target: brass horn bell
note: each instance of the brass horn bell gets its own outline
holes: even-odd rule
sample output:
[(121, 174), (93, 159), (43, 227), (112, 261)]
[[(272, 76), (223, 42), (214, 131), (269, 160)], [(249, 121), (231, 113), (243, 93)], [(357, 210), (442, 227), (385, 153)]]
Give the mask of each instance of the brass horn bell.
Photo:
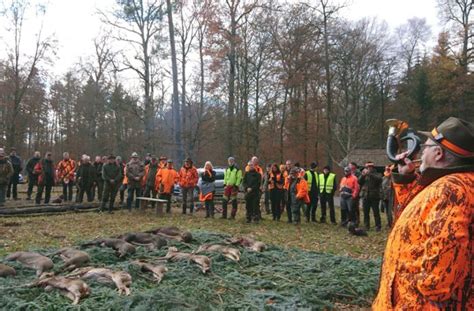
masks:
[(389, 128), (388, 133), (386, 149), (387, 156), (390, 161), (397, 164), (403, 164), (403, 162), (396, 159), (397, 154), (402, 153), (404, 143), (406, 142), (408, 154), (407, 157), (411, 159), (417, 154), (420, 149), (420, 145), (421, 141), (413, 129), (409, 128), (409, 124), (404, 121), (396, 119), (389, 119), (385, 121)]

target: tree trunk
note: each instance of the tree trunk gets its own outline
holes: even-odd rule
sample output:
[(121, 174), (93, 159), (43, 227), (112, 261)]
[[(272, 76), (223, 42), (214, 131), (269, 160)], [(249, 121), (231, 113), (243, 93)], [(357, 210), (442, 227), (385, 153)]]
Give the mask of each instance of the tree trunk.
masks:
[(253, 136), (254, 136), (254, 144), (253, 153), (257, 155), (259, 148), (260, 126), (260, 105), (259, 101), (260, 97), (260, 85), (259, 87), (260, 79), (260, 66), (258, 66), (256, 75), (255, 88), (255, 124)]
[(303, 156), (303, 164), (305, 165), (309, 164), (308, 161), (308, 141), (309, 143), (308, 136), (309, 138), (308, 131), (309, 122), (308, 117), (309, 114), (308, 109), (308, 82), (305, 78), (304, 87), (303, 109), (303, 116), (304, 120), (303, 125), (304, 149)]
[(230, 41), (230, 49), (228, 54), (229, 64), (228, 96), (229, 100), (227, 107), (227, 122), (226, 141), (227, 145), (226, 147), (227, 155), (229, 156), (233, 155), (234, 151), (233, 145), (234, 143), (233, 135), (234, 127), (234, 121), (235, 99), (235, 86), (236, 64), (236, 33), (237, 25), (235, 8), (231, 7), (231, 25), (230, 34), (231, 32)]
[(183, 137), (184, 143), (184, 148), (187, 154), (189, 154), (189, 138), (190, 134), (186, 126), (187, 107), (186, 104), (186, 51), (185, 42), (183, 41), (181, 46), (182, 52), (182, 70), (181, 74), (182, 76), (181, 99), (181, 112), (182, 122), (181, 126), (183, 135), (185, 133), (187, 134)]
[(178, 89), (178, 77), (177, 62), (175, 44), (174, 27), (172, 13), (172, 9), (171, 0), (167, 0), (167, 10), (169, 30), (170, 41), (171, 55), (172, 65), (173, 87), (172, 103), (174, 132), (175, 153), (177, 162), (181, 162), (184, 158), (183, 152), (183, 148), (181, 138), (181, 124), (180, 107)]
[(331, 124), (332, 120), (331, 116), (332, 110), (332, 82), (330, 69), (329, 50), (329, 45), (328, 22), (328, 17), (325, 11), (323, 17), (323, 22), (324, 44), (324, 52), (326, 83), (326, 104), (327, 112), (327, 135), (326, 139), (327, 149), (327, 162), (330, 167), (332, 164), (332, 144), (331, 140), (332, 136), (332, 131)]
[(280, 132), (279, 143), (280, 159), (280, 163), (283, 163), (284, 159), (284, 130), (286, 119), (286, 109), (289, 92), (289, 89), (287, 84), (285, 87), (284, 101), (281, 113)]

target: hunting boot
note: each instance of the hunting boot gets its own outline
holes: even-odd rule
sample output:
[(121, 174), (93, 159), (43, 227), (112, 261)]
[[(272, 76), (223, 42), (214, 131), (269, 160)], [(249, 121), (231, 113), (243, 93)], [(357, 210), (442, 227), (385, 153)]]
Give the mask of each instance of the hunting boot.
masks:
[(316, 222), (316, 212), (317, 200), (316, 202), (316, 206), (313, 207), (315, 208), (312, 208), (310, 212), (311, 214), (311, 222)]
[(342, 227), (346, 227), (348, 222), (347, 216), (348, 218), (348, 214), (347, 210), (344, 209), (343, 211), (341, 208), (341, 225)]
[(183, 203), (182, 208), (182, 214), (186, 214), (187, 207), (186, 203)]
[(113, 202), (110, 202), (109, 207), (108, 213), (111, 214), (113, 214), (114, 204)]
[(223, 202), (222, 209), (223, 207), (222, 214), (222, 219), (227, 219), (227, 209), (228, 201), (224, 199)]
[(304, 204), (303, 208), (307, 224), (309, 221), (310, 223), (310, 207), (311, 209), (310, 205)]
[(238, 205), (237, 200), (233, 200), (232, 203), (232, 207), (230, 219), (231, 217), (231, 219), (235, 219), (237, 211), (237, 207)]
[(214, 218), (214, 203), (212, 200), (210, 203), (210, 212), (211, 218)]
[(270, 201), (268, 197), (270, 195), (267, 193), (265, 193), (264, 205), (266, 214), (269, 215), (271, 214), (270, 203)]
[(166, 198), (167, 202), (166, 209), (166, 213), (169, 213), (167, 214), (171, 213), (171, 197), (168, 197)]
[(104, 202), (102, 202), (99, 209), (97, 211), (98, 213), (102, 213), (105, 209), (105, 207), (106, 203)]
[(209, 201), (205, 201), (206, 214), (205, 218), (209, 218), (210, 216), (210, 206)]
[(191, 203), (190, 209), (190, 213), (188, 214), (192, 215), (194, 211), (194, 203)]

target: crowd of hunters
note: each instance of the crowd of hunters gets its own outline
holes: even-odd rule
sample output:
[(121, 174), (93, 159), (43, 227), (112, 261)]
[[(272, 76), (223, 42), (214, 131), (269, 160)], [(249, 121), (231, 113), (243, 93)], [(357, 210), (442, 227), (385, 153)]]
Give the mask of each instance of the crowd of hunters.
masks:
[[(18, 155), (14, 147), (8, 156), (4, 149), (0, 148), (0, 206), (4, 205), (6, 199), (19, 200), (17, 188), (21, 176), (27, 177), (27, 200), (35, 200), (36, 204), (50, 204), (52, 187), (56, 185), (62, 185), (62, 194), (57, 200), (61, 202), (71, 202), (76, 191), (74, 200), (78, 203), (83, 202), (85, 193), (88, 203), (97, 200), (101, 203), (99, 211), (113, 213), (116, 196), (119, 196), (120, 206), (131, 210), (139, 207), (139, 197), (158, 198), (166, 201), (166, 212), (171, 213), (171, 202), (175, 187), (179, 185), (183, 214), (194, 212), (195, 189), (199, 190), (198, 199), (205, 205), (206, 218), (214, 218), (215, 208), (216, 173), (211, 162), (206, 161), (200, 177), (191, 158), (186, 158), (182, 167), (176, 170), (173, 161), (165, 156), (157, 157), (148, 153), (142, 160), (136, 152), (132, 153), (127, 163), (119, 156), (96, 156), (93, 161), (85, 154), (77, 161), (73, 160), (68, 152), (64, 152), (62, 160), (54, 161), (51, 152), (46, 152), (43, 157), (38, 151), (25, 163)], [(222, 203), (222, 218), (235, 219), (238, 206), (238, 193), (244, 193), (247, 223), (258, 222), (262, 219), (262, 210), (279, 222), (286, 209), (287, 222), (298, 224), (303, 217), (307, 222), (317, 222), (316, 213), (319, 204), (321, 210), (319, 222), (324, 223), (329, 222), (343, 226), (353, 225), (360, 226), (360, 202), (362, 202), (364, 230), (370, 229), (370, 214), (373, 213), (376, 232), (381, 230), (381, 213), (386, 212), (388, 225), (392, 224), (392, 211), (389, 201), (391, 194), (391, 169), (387, 166), (383, 175), (376, 172), (373, 162), (367, 162), (363, 168), (351, 162), (344, 170), (344, 176), (339, 184), (334, 173), (328, 165), (320, 169), (316, 160), (306, 169), (288, 159), (283, 165), (275, 163), (260, 167), (258, 157), (253, 157), (240, 169), (233, 157), (229, 157), (224, 176), (224, 187)], [(336, 219), (334, 200), (336, 190), (339, 190), (341, 214), (340, 219)], [(36, 194), (32, 197), (35, 186)]]

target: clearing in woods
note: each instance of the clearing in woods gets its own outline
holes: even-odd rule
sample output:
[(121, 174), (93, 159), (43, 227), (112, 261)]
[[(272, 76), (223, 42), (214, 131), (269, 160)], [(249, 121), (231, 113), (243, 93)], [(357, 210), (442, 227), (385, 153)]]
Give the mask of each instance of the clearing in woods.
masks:
[[(345, 229), (331, 224), (303, 223), (299, 226), (269, 220), (270, 215), (263, 215), (266, 219), (259, 224), (244, 224), (244, 206), (240, 205), (237, 220), (221, 220), (218, 213), (215, 219), (204, 219), (202, 211), (192, 216), (179, 214), (180, 209), (174, 209), (174, 214), (157, 217), (152, 210), (143, 211), (120, 211), (113, 214), (79, 213), (52, 216), (0, 218), (0, 257), (17, 250), (38, 250), (43, 253), (65, 246), (77, 245), (81, 242), (98, 237), (111, 237), (127, 232), (143, 231), (161, 226), (175, 226), (192, 232), (195, 238), (192, 244), (173, 243), (180, 251), (191, 252), (204, 243), (220, 243), (228, 236), (239, 235), (250, 236), (269, 245), (269, 249), (262, 253), (255, 253), (242, 249), (242, 260), (238, 263), (230, 262), (221, 255), (211, 254), (213, 265), (210, 275), (203, 275), (198, 268), (188, 263), (168, 263), (169, 271), (160, 285), (152, 283), (151, 278), (130, 265), (131, 259), (142, 258), (152, 259), (166, 254), (166, 248), (152, 252), (139, 247), (137, 253), (126, 259), (117, 259), (111, 249), (88, 248), (94, 265), (127, 270), (133, 277), (131, 297), (121, 297), (110, 287), (91, 283), (92, 295), (81, 302), (82, 309), (98, 308), (112, 310), (120, 306), (126, 309), (146, 309), (151, 303), (163, 308), (196, 309), (222, 308), (277, 309), (311, 307), (317, 309), (350, 307), (355, 308), (368, 307), (376, 291), (381, 257), (385, 245), (387, 230), (381, 232), (369, 231), (369, 237), (351, 237)], [(10, 309), (43, 309), (54, 306), (69, 306), (70, 302), (57, 292), (45, 293), (42, 289), (20, 288), (34, 279), (34, 271), (22, 269), (16, 264), (11, 264), (20, 272), (16, 278), (0, 280), (0, 286), (8, 291), (10, 295), (2, 295), (0, 306), (6, 306)], [(60, 261), (56, 259), (55, 271), (61, 266)]]

